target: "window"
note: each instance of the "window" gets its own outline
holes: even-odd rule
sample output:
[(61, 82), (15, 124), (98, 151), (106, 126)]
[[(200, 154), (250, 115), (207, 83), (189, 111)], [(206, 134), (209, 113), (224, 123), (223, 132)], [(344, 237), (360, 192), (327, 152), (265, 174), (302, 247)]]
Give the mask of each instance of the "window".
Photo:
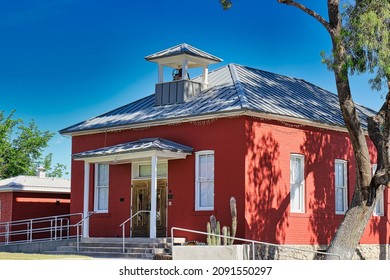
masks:
[(95, 167), (95, 189), (94, 210), (97, 212), (108, 212), (108, 205), (109, 183), (109, 165), (107, 164), (96, 164)]
[(196, 153), (195, 180), (196, 185), (195, 188), (195, 210), (214, 210), (214, 151), (202, 151)]
[(343, 160), (336, 160), (335, 163), (335, 206), (336, 214), (345, 214), (345, 213), (347, 209), (347, 199), (348, 195), (347, 188), (348, 184), (347, 180), (348, 176), (347, 167), (347, 162)]
[[(151, 172), (152, 168), (150, 163), (134, 163), (133, 174), (133, 178), (138, 179), (151, 178)], [(167, 177), (168, 166), (167, 162), (157, 163), (157, 177)]]
[[(379, 199), (376, 204), (373, 214), (375, 216), (383, 216), (384, 214), (384, 194), (382, 193), (381, 197)], [(372, 169), (372, 175), (374, 175), (376, 171), (377, 167), (377, 164), (373, 164)]]
[(295, 154), (290, 156), (290, 198), (291, 212), (301, 213), (305, 212), (304, 203), (305, 188), (304, 177), (304, 156)]

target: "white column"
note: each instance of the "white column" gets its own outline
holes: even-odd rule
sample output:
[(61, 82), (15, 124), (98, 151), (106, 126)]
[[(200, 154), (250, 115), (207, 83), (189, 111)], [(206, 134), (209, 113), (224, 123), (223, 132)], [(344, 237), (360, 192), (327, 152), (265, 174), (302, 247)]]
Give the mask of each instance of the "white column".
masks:
[(209, 84), (208, 83), (208, 66), (204, 66), (203, 69), (202, 83), (205, 85)]
[(151, 159), (151, 198), (150, 219), (150, 238), (156, 238), (156, 225), (157, 217), (156, 219), (157, 203), (157, 156), (153, 155)]
[[(90, 165), (87, 161), (84, 164), (84, 192), (83, 211), (83, 216), (84, 218), (88, 216), (89, 208), (89, 181), (90, 169)], [(84, 220), (83, 227), (82, 237), (87, 238), (89, 237), (89, 218), (88, 218)]]
[(184, 57), (182, 68), (182, 80), (186, 80), (187, 79), (188, 67), (188, 60), (185, 58)]
[(158, 66), (158, 83), (163, 83), (163, 66), (164, 65), (160, 64)]

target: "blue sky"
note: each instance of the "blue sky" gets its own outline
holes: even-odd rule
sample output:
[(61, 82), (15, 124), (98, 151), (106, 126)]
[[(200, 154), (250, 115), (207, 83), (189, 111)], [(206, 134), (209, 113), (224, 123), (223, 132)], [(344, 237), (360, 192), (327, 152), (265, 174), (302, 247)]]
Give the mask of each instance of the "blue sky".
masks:
[[(16, 109), (16, 117), (27, 122), (34, 118), (40, 129), (57, 132), (46, 151), (54, 154), (53, 162), (60, 162), (70, 167), (71, 151), (71, 140), (58, 134), (59, 130), (133, 101), (152, 93), (157, 79), (157, 65), (144, 60), (145, 56), (184, 42), (224, 59), (224, 63), (216, 64), (213, 69), (229, 63), (236, 63), (303, 79), (335, 93), (333, 73), (329, 72), (321, 62), (320, 51), (330, 51), (330, 39), (322, 26), (313, 19), (295, 8), (279, 4), (274, 0), (237, 0), (230, 11), (222, 11), (217, 0), (199, 0), (195, 1), (175, 0), (164, 1), (92, 0), (1, 0), (0, 5), (0, 110), (7, 114)], [(381, 93), (371, 91), (367, 83), (369, 77), (357, 76), (352, 79), (353, 94), (355, 101), (377, 110), (382, 102)], [(306, 1), (301, 1), (320, 13), (326, 18), (326, 1)]]

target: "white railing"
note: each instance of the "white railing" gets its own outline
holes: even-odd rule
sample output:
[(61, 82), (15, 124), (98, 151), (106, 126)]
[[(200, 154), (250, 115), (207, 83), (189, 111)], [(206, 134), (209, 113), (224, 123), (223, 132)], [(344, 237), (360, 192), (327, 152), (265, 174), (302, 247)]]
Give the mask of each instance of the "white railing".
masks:
[(17, 243), (30, 243), (34, 241), (57, 240), (68, 239), (73, 236), (71, 235), (70, 228), (74, 225), (71, 225), (71, 218), (79, 216), (82, 220), (82, 213), (77, 213), (75, 214), (67, 214), (55, 216), (42, 217), (8, 222), (4, 222), (0, 223), (0, 245), (5, 245)]
[(126, 220), (121, 224), (118, 226), (122, 227), (122, 248), (123, 254), (125, 251), (125, 225), (130, 221), (136, 216), (141, 213), (150, 213), (150, 210), (140, 210)]
[(199, 234), (201, 235), (212, 236), (216, 236), (216, 237), (232, 239), (236, 241), (240, 241), (247, 244), (250, 244), (252, 249), (252, 260), (256, 260), (256, 249), (255, 245), (272, 246), (277, 248), (294, 250), (297, 251), (314, 253), (318, 255), (329, 255), (334, 256), (339, 259), (341, 259), (341, 255), (329, 253), (318, 251), (291, 247), (283, 245), (275, 244), (264, 242), (257, 241), (253, 240), (234, 237), (215, 234), (204, 232), (198, 231), (182, 228), (176, 227), (172, 227), (171, 230), (171, 245), (172, 251), (173, 253), (174, 241), (174, 230), (179, 231)]
[(76, 233), (77, 231), (76, 238), (76, 248), (77, 252), (79, 252), (80, 246), (81, 233), (80, 232), (80, 226), (83, 227), (84, 227), (84, 222), (85, 220), (90, 218), (95, 212), (91, 211), (93, 212), (89, 212), (87, 216), (82, 218), (79, 222), (74, 225), (72, 225), (72, 227), (76, 227)]

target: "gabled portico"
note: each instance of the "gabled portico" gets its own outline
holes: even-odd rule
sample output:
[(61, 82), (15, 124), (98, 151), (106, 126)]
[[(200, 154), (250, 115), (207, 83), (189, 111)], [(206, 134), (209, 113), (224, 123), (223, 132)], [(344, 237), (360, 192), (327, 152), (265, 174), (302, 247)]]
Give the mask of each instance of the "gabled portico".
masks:
[[(110, 164), (123, 164), (141, 161), (148, 161), (151, 165), (151, 184), (150, 225), (149, 238), (156, 238), (156, 221), (157, 181), (157, 168), (158, 160), (166, 160), (185, 159), (188, 155), (192, 154), (193, 148), (164, 139), (158, 138), (147, 138), (136, 141), (129, 142), (79, 153), (73, 155), (74, 160), (84, 161), (84, 184), (83, 213), (84, 217), (88, 217), (89, 211), (89, 198), (90, 178), (89, 173), (91, 164), (105, 163)], [(89, 237), (89, 217), (84, 222), (82, 235), (85, 239)]]

